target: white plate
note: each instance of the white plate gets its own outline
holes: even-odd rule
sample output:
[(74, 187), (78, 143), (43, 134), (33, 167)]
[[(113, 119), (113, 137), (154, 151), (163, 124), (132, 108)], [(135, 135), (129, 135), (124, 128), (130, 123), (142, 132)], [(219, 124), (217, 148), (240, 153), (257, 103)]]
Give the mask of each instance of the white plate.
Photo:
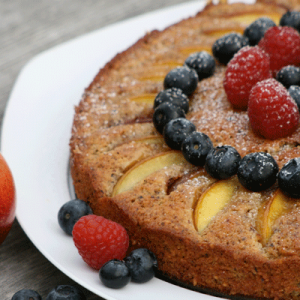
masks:
[(11, 94), (6, 110), (3, 124), (1, 140), (1, 150), (11, 169), (15, 180), (17, 192), (17, 219), (27, 235), (44, 256), (63, 272), (71, 278), (94, 293), (107, 299), (122, 300), (141, 300), (141, 294), (144, 300), (157, 298), (167, 300), (198, 299), (207, 300), (216, 298), (172, 285), (156, 278), (145, 284), (140, 285), (131, 283), (124, 288), (119, 290), (108, 289), (102, 285), (98, 277), (98, 272), (94, 271), (85, 264), (79, 255), (73, 243), (72, 238), (64, 234), (57, 224), (57, 213), (62, 204), (71, 199), (68, 184), (68, 175), (69, 141), (74, 110), (74, 105), (78, 104), (85, 87), (90, 83), (100, 67), (118, 52), (125, 49), (150, 30), (163, 28), (202, 9), (204, 5), (204, 1), (196, 1), (187, 3), (140, 16), (96, 31), (51, 49), (37, 56), (28, 63), (20, 74)]

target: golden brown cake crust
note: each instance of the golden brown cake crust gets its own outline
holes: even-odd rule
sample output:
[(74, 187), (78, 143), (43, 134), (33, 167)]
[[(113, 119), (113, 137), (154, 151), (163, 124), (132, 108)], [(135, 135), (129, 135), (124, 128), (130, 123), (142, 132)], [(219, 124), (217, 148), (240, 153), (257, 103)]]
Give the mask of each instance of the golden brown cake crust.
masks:
[[(119, 54), (103, 67), (87, 89), (75, 111), (70, 147), (71, 151), (71, 172), (76, 193), (79, 198), (89, 202), (95, 214), (101, 215), (121, 223), (128, 231), (131, 243), (130, 250), (139, 247), (147, 247), (157, 255), (160, 270), (169, 276), (186, 283), (211, 289), (225, 294), (277, 299), (300, 299), (300, 220), (299, 216), (300, 204), (294, 201), (290, 206), (289, 212), (281, 215), (272, 226), (272, 235), (267, 241), (263, 241), (259, 220), (262, 211), (277, 191), (276, 186), (262, 193), (253, 193), (242, 188), (234, 176), (233, 180), (236, 188), (230, 202), (211, 221), (205, 229), (199, 232), (195, 229), (194, 217), (196, 205), (200, 198), (216, 181), (201, 168), (197, 168), (180, 159), (180, 154), (169, 149), (164, 143), (152, 124), (153, 102), (155, 95), (163, 89), (163, 77), (174, 67), (182, 64), (190, 53), (203, 50), (211, 51), (211, 47), (217, 37), (232, 31), (242, 32), (250, 22), (263, 15), (271, 16), (277, 22), (282, 14), (293, 7), (299, 7), (299, 1), (262, 1), (254, 5), (238, 4), (208, 4), (203, 11), (160, 32), (152, 31), (127, 50)], [(273, 141), (263, 139), (252, 132), (246, 112), (233, 109), (228, 102), (223, 88), (224, 66), (218, 65), (213, 77), (201, 81), (190, 99), (190, 110), (186, 117), (194, 122), (198, 130), (209, 135), (215, 145), (233, 145), (242, 156), (254, 151), (265, 151), (271, 153), (281, 167), (291, 158), (300, 156), (300, 127), (293, 135)], [(145, 176), (128, 190), (116, 194), (116, 187), (132, 169), (162, 155), (176, 155), (181, 163), (169, 165)]]

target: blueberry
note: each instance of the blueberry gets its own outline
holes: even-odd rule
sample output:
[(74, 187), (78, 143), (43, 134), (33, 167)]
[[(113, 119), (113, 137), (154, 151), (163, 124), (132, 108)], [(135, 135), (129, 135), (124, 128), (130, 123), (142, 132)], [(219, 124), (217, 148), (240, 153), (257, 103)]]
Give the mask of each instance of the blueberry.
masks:
[(226, 179), (236, 174), (239, 166), (239, 163), (241, 159), (240, 155), (236, 149), (230, 146), (224, 146), (216, 147), (209, 152), (206, 158), (205, 168), (209, 175), (217, 179)]
[(181, 66), (183, 67), (178, 67), (170, 71), (166, 76), (164, 80), (164, 88), (167, 89), (174, 87), (181, 89), (183, 93), (187, 95), (188, 96), (192, 94), (195, 90), (197, 88), (198, 80), (198, 76), (195, 70), (191, 69), (186, 66)]
[(251, 153), (242, 158), (238, 170), (237, 175), (240, 182), (244, 187), (252, 191), (256, 192), (264, 190), (270, 187), (275, 183), (277, 176), (278, 170), (278, 166), (274, 158), (270, 154), (263, 152), (254, 152), (256, 153)]
[(114, 259), (109, 261), (103, 265), (99, 272), (99, 276), (102, 283), (106, 286), (110, 288), (117, 289), (121, 288), (125, 286), (130, 282), (131, 278), (131, 276), (129, 270), (124, 261)]
[(78, 288), (74, 286), (68, 285), (58, 285), (50, 291), (50, 292), (47, 296), (46, 300), (86, 300), (86, 298), (83, 292)]
[(206, 134), (195, 131), (188, 135), (182, 144), (181, 150), (183, 155), (187, 161), (196, 166), (203, 166), (208, 153), (213, 147), (212, 141), (210, 139)]
[(284, 67), (280, 70), (279, 71), (276, 76), (276, 80), (283, 84), (286, 88), (288, 88), (292, 85), (300, 85), (300, 68), (295, 66), (289, 65)]
[(176, 150), (180, 150), (183, 140), (191, 133), (196, 130), (196, 128), (194, 124), (188, 120), (184, 118), (176, 118), (178, 119), (174, 119), (167, 123), (163, 131), (163, 133), (164, 139), (167, 145), (172, 149)]
[(292, 159), (284, 165), (282, 169), (279, 171), (278, 176), (278, 180), (279, 188), (285, 193), (291, 197), (296, 198), (300, 198), (300, 157), (299, 157)]
[(290, 95), (295, 101), (298, 107), (299, 112), (300, 110), (300, 86), (292, 85), (291, 85), (288, 90), (288, 91)]
[(169, 102), (167, 102), (160, 104), (155, 110), (153, 116), (153, 123), (158, 132), (162, 134), (164, 128), (167, 123), (174, 119), (181, 118), (185, 118), (185, 114), (183, 110), (179, 107), (174, 105)]
[(42, 297), (36, 291), (29, 289), (22, 289), (14, 294), (11, 300), (42, 300)]
[(267, 17), (262, 17), (256, 20), (247, 27), (244, 32), (244, 36), (248, 38), (249, 39), (249, 43), (252, 47), (253, 46), (257, 45), (267, 30), (271, 27), (272, 27), (276, 26), (275, 22), (269, 18)]
[(157, 267), (157, 260), (155, 256), (150, 250), (143, 248), (138, 248), (140, 249), (133, 250), (128, 257), (125, 258), (125, 263), (127, 266), (130, 272), (131, 276), (133, 282), (142, 283), (146, 282), (153, 278), (155, 274), (155, 270)]
[(213, 57), (208, 53), (206, 51), (202, 51), (200, 52), (194, 53), (189, 56), (185, 61), (185, 63), (188, 67), (194, 69), (197, 73), (198, 75), (198, 79), (201, 80), (210, 76), (214, 73), (215, 67), (215, 61)]
[(212, 50), (214, 57), (221, 63), (226, 65), (231, 59), (234, 55), (236, 53), (242, 48), (245, 46), (249, 45), (249, 41), (248, 38), (238, 33), (230, 33), (225, 35), (217, 40), (215, 42), (213, 45)]
[(94, 213), (92, 211), (92, 210), (86, 202), (82, 200), (78, 199), (74, 199), (67, 202), (61, 207), (58, 213), (58, 221), (60, 226), (68, 235), (72, 235), (73, 228), (76, 222), (83, 216)]
[(175, 105), (180, 107), (187, 113), (189, 109), (189, 100), (187, 96), (181, 91), (183, 90), (174, 87), (173, 88), (167, 89), (162, 91), (158, 93), (154, 101), (154, 109), (161, 104), (165, 102), (169, 102)]
[(288, 11), (281, 17), (280, 21), (280, 25), (283, 26), (287, 26), (295, 28), (296, 30), (300, 32), (300, 12), (294, 11)]

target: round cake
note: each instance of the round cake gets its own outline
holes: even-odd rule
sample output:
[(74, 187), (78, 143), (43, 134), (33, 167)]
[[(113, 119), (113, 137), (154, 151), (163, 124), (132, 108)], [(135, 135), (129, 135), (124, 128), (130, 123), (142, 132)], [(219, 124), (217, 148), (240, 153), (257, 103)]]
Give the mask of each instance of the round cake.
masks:
[[(300, 205), (298, 201), (287, 196), (278, 188), (277, 182), (267, 189), (259, 192), (253, 192), (242, 186), (236, 175), (224, 180), (218, 180), (208, 175), (204, 167), (198, 167), (187, 162), (180, 151), (170, 149), (153, 124), (153, 105), (156, 95), (164, 89), (164, 77), (173, 69), (182, 65), (190, 54), (202, 51), (212, 54), (212, 47), (218, 38), (233, 31), (242, 34), (248, 25), (260, 17), (267, 16), (277, 24), (285, 12), (299, 9), (300, 3), (296, 1), (260, 1), (254, 4), (234, 3), (207, 4), (203, 11), (162, 31), (154, 31), (147, 34), (131, 47), (114, 58), (103, 67), (86, 90), (75, 112), (70, 144), (71, 154), (71, 172), (77, 197), (88, 202), (95, 214), (100, 215), (122, 224), (130, 236), (130, 250), (141, 247), (149, 248), (157, 257), (160, 272), (168, 277), (190, 285), (230, 296), (240, 295), (255, 298), (278, 299), (300, 299)], [(292, 158), (300, 157), (300, 127), (286, 137), (270, 140), (255, 133), (251, 128), (247, 111), (234, 108), (228, 100), (224, 88), (225, 65), (217, 62), (213, 75), (199, 81), (196, 89), (189, 97), (189, 110), (185, 117), (196, 126), (196, 130), (209, 136), (214, 146), (229, 145), (234, 147), (242, 157), (250, 153), (263, 152), (271, 154), (280, 169)]]

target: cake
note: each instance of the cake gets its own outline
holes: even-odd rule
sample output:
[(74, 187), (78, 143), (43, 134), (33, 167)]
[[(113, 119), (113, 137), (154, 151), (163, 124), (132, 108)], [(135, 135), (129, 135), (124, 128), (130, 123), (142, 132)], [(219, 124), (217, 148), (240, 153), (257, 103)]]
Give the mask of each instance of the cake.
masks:
[[(260, 1), (254, 4), (234, 3), (207, 4), (203, 11), (163, 30), (148, 33), (127, 50), (117, 55), (101, 69), (85, 92), (75, 112), (70, 143), (71, 154), (70, 163), (73, 181), (77, 197), (88, 202), (94, 213), (118, 222), (125, 227), (130, 237), (130, 250), (141, 247), (149, 248), (157, 256), (160, 273), (169, 278), (217, 294), (268, 299), (300, 299), (300, 203), (286, 196), (279, 190), (277, 184), (262, 192), (252, 192), (242, 187), (236, 176), (223, 180), (217, 180), (208, 175), (203, 167), (197, 167), (187, 162), (179, 151), (170, 149), (152, 123), (154, 97), (163, 89), (164, 76), (176, 66), (181, 66), (191, 53), (204, 50), (211, 53), (213, 44), (220, 36), (232, 31), (242, 33), (249, 24), (261, 16), (268, 16), (278, 24), (280, 17), (289, 10), (300, 8), (299, 1)], [(197, 129), (210, 137), (214, 146), (233, 145), (242, 157), (249, 153), (261, 151), (271, 153), (280, 168), (291, 159), (300, 156), (300, 127), (292, 135), (274, 140), (263, 139), (251, 130), (246, 111), (234, 109), (227, 100), (223, 85), (226, 66), (218, 63), (213, 76), (199, 81), (196, 91), (190, 97), (190, 108), (186, 118), (193, 122)], [(198, 221), (204, 207), (198, 203), (207, 203), (217, 197), (221, 197), (223, 205), (217, 207), (214, 212), (205, 212), (208, 221)]]

